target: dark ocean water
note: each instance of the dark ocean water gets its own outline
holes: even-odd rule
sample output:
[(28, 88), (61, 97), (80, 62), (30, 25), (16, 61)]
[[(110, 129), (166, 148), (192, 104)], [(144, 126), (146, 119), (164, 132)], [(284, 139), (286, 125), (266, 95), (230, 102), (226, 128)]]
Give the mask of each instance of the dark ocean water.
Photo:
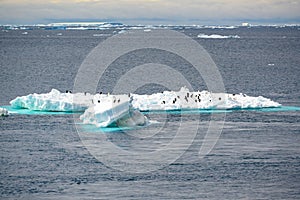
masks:
[[(105, 133), (107, 138), (118, 146), (139, 151), (156, 148), (171, 141), (179, 126), (185, 126), (186, 136), (199, 123), (198, 132), (191, 145), (180, 158), (161, 169), (145, 173), (131, 173), (115, 170), (93, 157), (82, 143), (75, 127), (73, 115), (12, 115), (0, 119), (0, 147), (1, 151), (0, 176), (0, 199), (300, 199), (300, 111), (264, 112), (257, 110), (245, 110), (226, 113), (223, 131), (213, 150), (201, 160), (198, 154), (212, 114), (147, 114), (150, 118), (164, 123), (153, 124), (145, 128), (150, 132), (161, 128), (160, 134), (146, 139), (131, 136), (139, 133), (139, 129), (127, 132), (117, 131)], [(234, 29), (197, 29), (179, 30), (200, 43), (209, 53), (217, 65), (222, 76), (226, 91), (230, 93), (244, 93), (255, 96), (261, 95), (278, 102), (285, 106), (300, 106), (300, 93), (299, 89), (300, 79), (300, 27), (286, 27), (282, 28), (270, 27), (241, 27)], [(0, 64), (1, 68), (0, 105), (8, 105), (10, 100), (16, 97), (33, 93), (47, 93), (53, 88), (63, 91), (72, 89), (78, 69), (89, 52), (107, 37), (93, 34), (113, 34), (114, 29), (101, 31), (72, 31), (28, 30), (25, 36), (21, 30), (0, 32)], [(131, 55), (130, 59), (120, 60), (115, 63), (116, 67), (128, 67), (134, 62), (139, 63), (141, 56), (160, 54), (149, 50)], [(240, 35), (240, 39), (201, 39), (196, 36), (201, 33), (227, 35)], [(206, 90), (206, 85), (187, 68), (181, 67), (182, 71), (190, 76), (193, 87)], [(98, 88), (109, 93), (117, 78), (106, 75)], [(154, 85), (147, 85), (139, 89), (140, 93), (152, 93), (162, 90)]]

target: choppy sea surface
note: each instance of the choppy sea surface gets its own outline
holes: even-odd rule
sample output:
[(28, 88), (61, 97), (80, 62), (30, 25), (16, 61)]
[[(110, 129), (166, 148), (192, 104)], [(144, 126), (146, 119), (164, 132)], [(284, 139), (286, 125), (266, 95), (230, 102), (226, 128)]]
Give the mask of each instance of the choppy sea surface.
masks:
[[(0, 199), (300, 199), (300, 112), (292, 109), (266, 111), (260, 110), (238, 110), (227, 112), (222, 132), (211, 152), (202, 158), (198, 155), (210, 122), (212, 113), (144, 113), (152, 120), (158, 122), (145, 127), (148, 135), (144, 137), (137, 135), (145, 133), (139, 129), (127, 130), (113, 129), (99, 133), (93, 129), (95, 137), (105, 138), (120, 148), (135, 152), (154, 151), (172, 140), (181, 126), (188, 138), (192, 129), (197, 129), (197, 133), (191, 144), (178, 159), (151, 172), (135, 173), (115, 169), (93, 156), (82, 142), (75, 126), (74, 118), (78, 118), (80, 114), (14, 114), (0, 118)], [(201, 44), (214, 60), (222, 76), (226, 92), (231, 93), (245, 93), (252, 96), (264, 96), (287, 106), (299, 107), (300, 61), (300, 27), (240, 27), (232, 29), (194, 28), (178, 30)], [(63, 91), (72, 89), (78, 69), (90, 51), (108, 37), (116, 34), (119, 31), (113, 28), (106, 30), (32, 30), (0, 30), (0, 63), (1, 69), (0, 106), (9, 105), (9, 101), (16, 97), (33, 93), (47, 93), (53, 88)], [(110, 92), (119, 75), (113, 76), (119, 69), (132, 67), (132, 63), (141, 63), (141, 58), (151, 61), (152, 57), (158, 58), (161, 52), (146, 50), (128, 55), (127, 59), (120, 59), (111, 66), (111, 71), (105, 75), (98, 87), (102, 92)], [(207, 89), (201, 78), (194, 76), (190, 69), (181, 63), (170, 62), (175, 68), (188, 75), (193, 86), (201, 90)], [(137, 93), (149, 94), (167, 89), (154, 84), (140, 87)], [(227, 38), (200, 38), (198, 35), (208, 35), (235, 36)], [(149, 133), (157, 131), (160, 133), (150, 137)], [(119, 155), (109, 155), (109, 150), (106, 155), (113, 158)], [(188, 140), (181, 134), (183, 143)], [(154, 166), (160, 163), (149, 163)], [(169, 57), (163, 57), (167, 62)]]

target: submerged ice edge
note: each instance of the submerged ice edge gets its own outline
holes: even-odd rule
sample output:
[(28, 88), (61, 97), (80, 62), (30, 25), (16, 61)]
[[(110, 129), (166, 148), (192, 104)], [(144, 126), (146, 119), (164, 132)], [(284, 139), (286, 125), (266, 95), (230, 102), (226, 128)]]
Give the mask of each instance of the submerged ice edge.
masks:
[[(161, 114), (165, 113), (172, 114), (179, 114), (183, 115), (200, 114), (222, 113), (228, 113), (242, 111), (247, 111), (252, 112), (250, 111), (265, 112), (287, 112), (300, 111), (300, 107), (294, 106), (281, 106), (279, 107), (258, 108), (230, 109), (217, 109), (219, 110), (213, 109), (191, 109), (187, 110), (183, 109), (179, 110), (159, 110), (143, 111), (139, 111), (143, 114)], [(83, 111), (79, 112), (75, 112), (69, 111), (68, 112), (58, 111), (52, 112), (54, 111), (37, 111), (25, 109), (12, 108), (11, 106), (7, 105), (2, 105), (0, 108), (5, 108), (7, 111), (7, 115), (2, 115), (5, 116), (13, 114), (30, 115), (67, 115), (76, 114), (80, 115), (84, 113)]]

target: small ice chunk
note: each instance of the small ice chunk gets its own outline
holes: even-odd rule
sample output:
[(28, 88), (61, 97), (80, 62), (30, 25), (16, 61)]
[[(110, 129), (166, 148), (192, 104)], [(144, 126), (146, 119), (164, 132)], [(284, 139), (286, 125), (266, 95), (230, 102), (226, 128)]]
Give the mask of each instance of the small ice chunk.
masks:
[(3, 108), (0, 107), (0, 116), (8, 116), (9, 114), (7, 109)]

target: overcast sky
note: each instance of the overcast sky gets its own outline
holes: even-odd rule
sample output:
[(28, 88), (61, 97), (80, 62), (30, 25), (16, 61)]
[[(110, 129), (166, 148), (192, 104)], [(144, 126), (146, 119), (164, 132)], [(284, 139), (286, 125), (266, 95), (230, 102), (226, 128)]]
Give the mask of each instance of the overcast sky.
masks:
[(90, 21), (108, 21), (121, 22), (127, 24), (141, 23), (146, 24), (208, 24), (212, 25), (223, 24), (234, 25), (243, 22), (249, 22), (255, 24), (263, 24), (300, 23), (300, 0), (0, 0), (0, 24), (29, 24), (59, 22)]

